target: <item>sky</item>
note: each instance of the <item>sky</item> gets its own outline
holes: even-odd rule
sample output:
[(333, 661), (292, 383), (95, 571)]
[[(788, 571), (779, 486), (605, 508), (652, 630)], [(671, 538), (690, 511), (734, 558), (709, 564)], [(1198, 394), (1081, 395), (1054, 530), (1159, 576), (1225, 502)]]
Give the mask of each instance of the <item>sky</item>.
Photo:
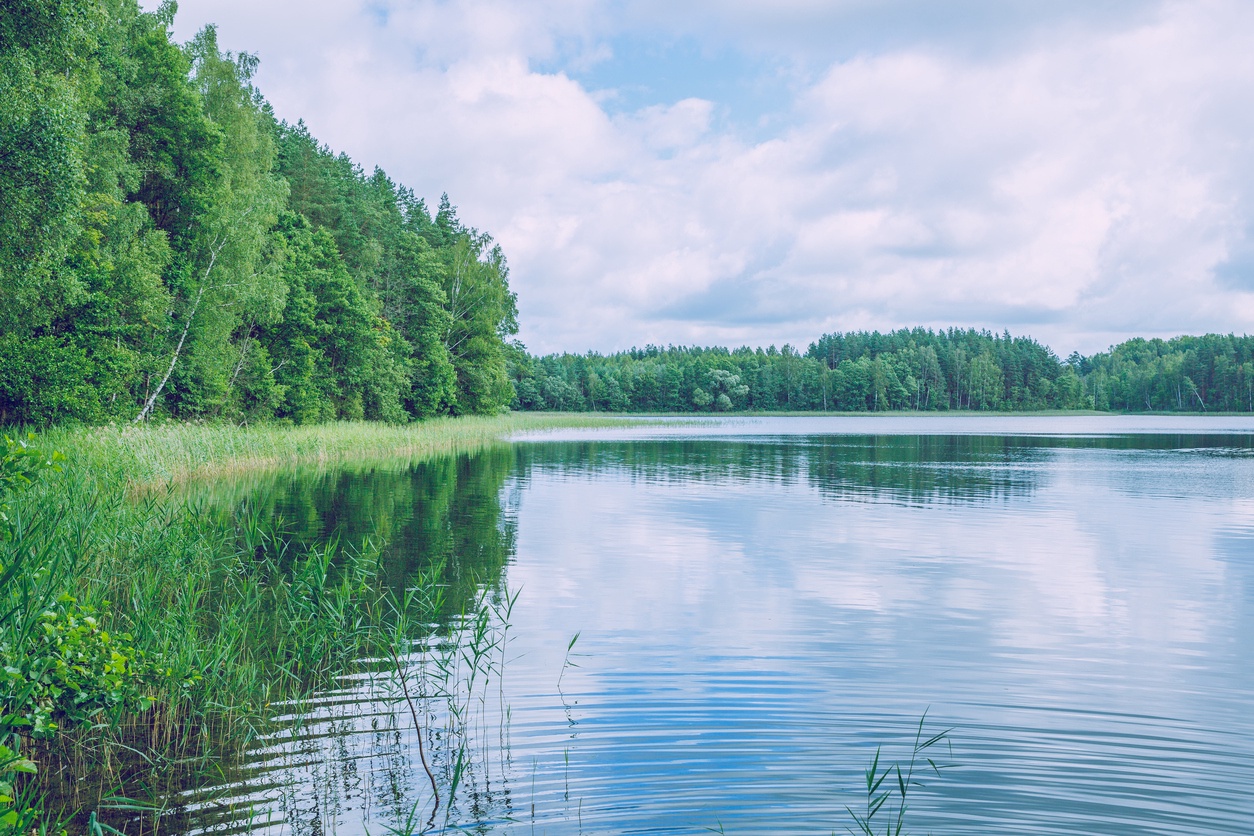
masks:
[(974, 327), (1034, 336), (1061, 354), (1092, 353), (1134, 336), (1254, 331), (1254, 4), (1244, 0), (983, 0), (615, 0), (264, 0), (183, 0), (173, 29), (185, 41), (206, 23), (218, 24), (222, 47), (259, 56), (258, 86), (285, 121), (303, 119), (317, 138), (371, 170), (376, 164), (433, 204), (446, 192), (465, 223), (491, 234), (504, 248), (519, 306), (520, 338), (533, 353), (610, 351), (651, 344), (807, 345), (824, 333), (864, 329)]

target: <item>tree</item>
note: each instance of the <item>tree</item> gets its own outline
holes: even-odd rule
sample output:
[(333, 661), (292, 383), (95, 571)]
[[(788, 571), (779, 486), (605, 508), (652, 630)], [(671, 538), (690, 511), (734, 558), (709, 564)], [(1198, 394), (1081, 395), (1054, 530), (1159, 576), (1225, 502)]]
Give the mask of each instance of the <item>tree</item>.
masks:
[(970, 404), (975, 409), (997, 409), (1002, 403), (1002, 394), (1003, 374), (1001, 368), (991, 354), (986, 352), (975, 358), (970, 364)]
[[(211, 177), (205, 182), (176, 183), (176, 188), (154, 187), (154, 204), (176, 229), (184, 257), (175, 284), (180, 304), (181, 328), (163, 375), (135, 419), (140, 422), (150, 414), (192, 337), (188, 368), (182, 375), (183, 384), (176, 400), (184, 414), (200, 414), (221, 409), (247, 353), (256, 323), (277, 318), (283, 303), (283, 288), (268, 271), (264, 256), (267, 236), (286, 198), (286, 184), (274, 174), (276, 151), (273, 140), (273, 123), (251, 81), (258, 62), (253, 55), (220, 53), (214, 27), (205, 27), (187, 47), (191, 88), (181, 99), (200, 103), (205, 127), (194, 126), (195, 135), (213, 136)], [(187, 203), (194, 222), (186, 229), (179, 229), (183, 202)], [(176, 64), (163, 53), (162, 67)], [(243, 342), (232, 350), (232, 336)], [(186, 120), (195, 123), (196, 117), (187, 113)]]
[(719, 411), (726, 411), (731, 409), (735, 406), (743, 403), (743, 399), (748, 395), (749, 387), (740, 382), (740, 376), (724, 369), (714, 369), (709, 372), (710, 388), (709, 394), (713, 396), (715, 409)]
[(518, 332), (516, 297), (508, 288), (508, 271), (503, 253), (488, 236), (464, 230), (457, 233), (451, 246), (444, 251), (445, 265), (443, 289), (448, 302), (449, 325), (443, 342), (456, 374), (457, 389), (453, 407), (454, 413), (491, 413), (507, 405), (514, 395), (506, 370), (505, 340)]
[(87, 123), (85, 102), (94, 92), (94, 73), (89, 56), (94, 46), (92, 30), (99, 24), (100, 8), (85, 0), (14, 0), (6, 4), (0, 21), (0, 208), (0, 287), (0, 333), (31, 333), (78, 299), (82, 291), (74, 273), (61, 268), (69, 246), (80, 230), (85, 174), (83, 154)]

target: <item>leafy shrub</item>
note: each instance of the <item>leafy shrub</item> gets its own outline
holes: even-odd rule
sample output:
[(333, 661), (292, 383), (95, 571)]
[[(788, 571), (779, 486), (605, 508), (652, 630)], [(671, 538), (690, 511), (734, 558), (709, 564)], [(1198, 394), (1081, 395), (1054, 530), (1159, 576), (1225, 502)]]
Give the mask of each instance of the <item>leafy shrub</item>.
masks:
[(40, 547), (29, 540), (32, 530), (42, 525), (57, 531), (58, 517), (38, 512), (20, 526), (9, 500), (30, 488), (44, 472), (61, 472), (64, 456), (57, 452), (45, 452), (33, 447), (34, 436), (16, 441), (6, 436), (0, 451), (0, 836), (31, 831), (40, 817), (37, 786), (22, 777), (37, 774), (36, 764), (21, 753), (27, 740), (52, 738), (60, 731), (106, 724), (124, 714), (143, 712), (155, 703), (156, 695), (173, 687), (191, 688), (198, 675), (174, 683), (172, 671), (134, 647), (131, 635), (106, 631), (107, 602), (96, 609), (63, 592), (73, 574), (75, 554)]
[[(31, 446), (35, 435), (29, 434), (26, 439), (14, 440), (8, 436), (4, 437), (5, 449), (0, 454), (0, 541), (12, 540), (13, 526), (11, 515), (12, 511), (8, 501), (9, 496), (28, 488), (41, 471), (48, 470), (60, 472), (65, 458), (60, 452), (45, 453)], [(0, 577), (4, 576), (5, 567), (0, 564)]]
[[(25, 698), (8, 706), (12, 723), (34, 738), (49, 738), (61, 727), (90, 727), (101, 714), (117, 712), (139, 713), (149, 708), (155, 702), (154, 691), (173, 674), (132, 646), (133, 639), (128, 633), (112, 634), (103, 628), (100, 614), (95, 608), (78, 603), (72, 596), (64, 595), (39, 615), (37, 627), (27, 646), (21, 650), (0, 644), (0, 658), (4, 665), (0, 675), (6, 704), (19, 694)], [(182, 684), (189, 688), (193, 679)]]
[[(9, 593), (0, 597), (0, 661), (5, 673), (0, 678), (6, 684), (0, 691), (0, 834), (24, 832), (33, 821), (32, 812), (14, 787), (20, 775), (36, 773), (36, 764), (21, 756), (17, 748), (16, 730), (23, 724), (19, 706), (30, 695), (28, 690), (12, 690), (7, 671), (9, 664), (8, 641), (24, 632), (18, 625), (24, 620), (23, 605), (31, 605), (30, 589), (37, 586), (20, 561), (23, 551), (15, 548), (13, 559), (7, 562), (0, 558), (0, 591)], [(12, 495), (28, 489), (41, 472), (47, 470), (60, 471), (64, 457), (57, 453), (44, 454), (31, 446), (32, 436), (16, 441), (5, 435), (4, 446), (0, 450), (0, 544), (14, 540), (14, 523), (9, 499)]]
[(36, 770), (35, 764), (29, 760), (24, 758), (7, 746), (0, 744), (0, 833), (13, 833), (25, 830), (25, 825), (31, 820), (30, 813), (16, 803), (18, 794), (14, 784), (15, 779), (22, 774), (34, 774)]

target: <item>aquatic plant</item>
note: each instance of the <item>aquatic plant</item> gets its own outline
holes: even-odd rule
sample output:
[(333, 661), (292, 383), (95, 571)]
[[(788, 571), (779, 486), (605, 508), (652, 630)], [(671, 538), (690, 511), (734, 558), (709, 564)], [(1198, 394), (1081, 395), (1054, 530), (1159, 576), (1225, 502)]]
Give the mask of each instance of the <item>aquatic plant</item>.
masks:
[[(952, 768), (953, 764), (939, 764), (926, 753), (933, 747), (943, 743), (949, 745), (951, 728), (924, 738), (923, 731), (927, 715), (926, 710), (918, 722), (909, 759), (903, 762), (881, 763), (882, 747), (877, 747), (875, 755), (864, 773), (865, 785), (865, 806), (860, 813), (847, 806), (847, 811), (856, 824), (856, 830), (848, 827), (849, 833), (876, 836), (878, 827), (882, 825), (884, 836), (903, 836), (910, 792), (924, 785), (915, 777), (916, 767), (922, 767), (924, 762), (939, 778), (942, 769)], [(876, 816), (882, 812), (887, 814), (877, 821)]]
[[(395, 824), (383, 826), (390, 836), (408, 836), (433, 830), (440, 810), (445, 811), (438, 831), (460, 826), (454, 823), (459, 789), (475, 769), (475, 754), (472, 749), (477, 733), (485, 731), (481, 722), (486, 704), (489, 682), (502, 676), (511, 615), (519, 594), (500, 587), (478, 584), (478, 594), (448, 625), (442, 633), (414, 639), (408, 625), (416, 619), (434, 627), (430, 619), (444, 609), (443, 590), (437, 581), (444, 568), (435, 564), (420, 575), (420, 580), (393, 601), (395, 638), (387, 650), (396, 687), (389, 701), (408, 710), (417, 738), (418, 758), (432, 789), (431, 807), (425, 818), (419, 813), (422, 797), (399, 813)], [(485, 751), (479, 756), (486, 757), (491, 743), (480, 735)], [(436, 730), (431, 719), (442, 716), (443, 726)], [(398, 648), (409, 648), (403, 656)]]
[(43, 452), (33, 446), (34, 436), (16, 440), (6, 436), (0, 454), (0, 543), (8, 547), (0, 553), (0, 834), (23, 832), (37, 822), (36, 789), (28, 777), (38, 774), (37, 764), (22, 752), (22, 732), (44, 716), (39, 709), (40, 699), (55, 696), (42, 678), (43, 670), (31, 680), (19, 666), (25, 659), (27, 642), (40, 636), (38, 626), (46, 605), (52, 601), (70, 562), (51, 549), (26, 549), (26, 540), (31, 531), (31, 523), (15, 513), (10, 501), (33, 486), (46, 472), (60, 472), (63, 456), (56, 452)]
[(509, 435), (562, 428), (621, 425), (625, 419), (600, 415), (514, 413), (501, 415), (436, 418), (417, 423), (397, 425), (360, 421), (295, 426), (267, 425), (241, 427), (226, 423), (167, 423), (148, 426), (112, 425), (89, 428), (51, 429), (43, 436), (46, 443), (66, 453), (80, 468), (121, 480), (130, 492), (140, 494), (159, 491), (168, 485), (311, 467), (323, 468), (400, 467), (446, 453), (471, 452), (502, 443)]
[[(251, 496), (226, 503), (206, 501), (180, 489), (182, 482), (291, 467), (407, 466), (428, 456), (495, 445), (507, 433), (564, 425), (562, 416), (495, 417), (435, 421), (402, 427), (356, 424), (241, 429), (225, 425), (161, 425), (143, 428), (60, 429), (0, 447), (4, 536), (0, 543), (0, 635), (23, 682), (10, 676), (0, 718), (0, 820), (23, 831), (64, 821), (84, 828), (93, 809), (100, 827), (147, 827), (166, 797), (268, 733), (274, 717), (365, 659), (382, 657), (398, 625), (387, 582), (380, 573), (380, 545), (372, 540), (320, 542), (315, 548), (294, 546), (284, 521)], [(413, 578), (406, 640), (431, 632), (438, 576)], [(46, 626), (54, 629), (41, 652), (53, 671), (47, 682), (29, 637)], [(25, 709), (43, 688), (42, 738), (29, 734), (38, 716)], [(93, 662), (90, 676), (52, 652), (54, 646)], [(494, 646), (489, 630), (469, 654), (481, 656)], [(108, 799), (133, 799), (119, 808)]]

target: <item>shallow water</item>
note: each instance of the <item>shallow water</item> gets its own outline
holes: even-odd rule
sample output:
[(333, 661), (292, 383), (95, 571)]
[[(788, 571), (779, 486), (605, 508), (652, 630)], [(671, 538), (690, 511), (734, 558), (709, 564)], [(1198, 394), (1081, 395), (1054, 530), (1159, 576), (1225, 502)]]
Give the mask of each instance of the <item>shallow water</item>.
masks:
[[(300, 544), (337, 534), (345, 543), (369, 534), (386, 543), (387, 576), (400, 589), (418, 568), (443, 557), (452, 608), (485, 589), (515, 593), (502, 670), (468, 705), (471, 717), (455, 731), (438, 699), (424, 705), (429, 754), (446, 802), (436, 822), (491, 833), (832, 833), (853, 824), (844, 806), (859, 808), (861, 773), (881, 744), (888, 760), (904, 758), (923, 712), (926, 732), (951, 728), (952, 747), (931, 752), (951, 768), (912, 793), (907, 829), (938, 834), (1202, 834), (1254, 832), (1254, 421), (1246, 419), (964, 418), (811, 418), (660, 421), (614, 430), (562, 432), (520, 440), (510, 447), (403, 471), (283, 477), (257, 490)], [(358, 676), (299, 710), (300, 722), (268, 742), (222, 784), (186, 796), (200, 830), (384, 834), (416, 809), (419, 829), (432, 798), (407, 709), (383, 686)], [(467, 741), (465, 765), (451, 813), (447, 804), (455, 740)]]

